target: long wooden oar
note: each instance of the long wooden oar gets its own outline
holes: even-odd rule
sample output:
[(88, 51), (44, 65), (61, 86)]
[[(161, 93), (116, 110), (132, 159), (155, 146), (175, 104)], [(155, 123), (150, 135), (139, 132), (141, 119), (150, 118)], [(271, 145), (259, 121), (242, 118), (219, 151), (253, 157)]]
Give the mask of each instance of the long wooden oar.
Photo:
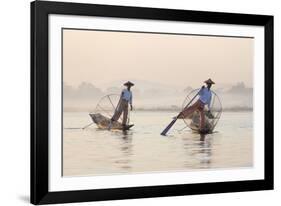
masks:
[[(167, 133), (175, 123), (181, 114), (181, 111), (170, 123), (161, 133), (161, 135), (165, 136)], [(201, 88), (198, 92), (190, 101), (185, 107), (186, 109), (191, 103), (197, 96), (201, 90)]]
[(92, 125), (94, 122), (91, 123), (87, 125), (82, 128), (83, 130)]
[(73, 127), (63, 128), (66, 129), (80, 129), (84, 130), (85, 129), (92, 125), (94, 122), (91, 123), (83, 127)]

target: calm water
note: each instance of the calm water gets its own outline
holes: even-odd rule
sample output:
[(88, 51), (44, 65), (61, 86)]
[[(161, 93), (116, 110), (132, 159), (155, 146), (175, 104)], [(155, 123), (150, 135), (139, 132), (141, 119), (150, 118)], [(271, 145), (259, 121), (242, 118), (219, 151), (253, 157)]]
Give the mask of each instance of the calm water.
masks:
[[(193, 133), (187, 128), (182, 130), (185, 125), (181, 119), (177, 122), (166, 137), (160, 135), (160, 133), (167, 125), (171, 121), (171, 117), (175, 116), (175, 112), (142, 112), (138, 111), (131, 114), (131, 122), (136, 125), (129, 132), (100, 130), (94, 124), (85, 130), (77, 129), (64, 129), (63, 142), (63, 173), (65, 176), (102, 175), (106, 175), (120, 173), (132, 173), (160, 171), (178, 171), (196, 169), (212, 169), (219, 168), (252, 167), (253, 152), (252, 121), (252, 112), (227, 112), (223, 113), (214, 133), (203, 136)], [(90, 123), (91, 121), (87, 113), (67, 112), (64, 115), (64, 128), (82, 127)]]

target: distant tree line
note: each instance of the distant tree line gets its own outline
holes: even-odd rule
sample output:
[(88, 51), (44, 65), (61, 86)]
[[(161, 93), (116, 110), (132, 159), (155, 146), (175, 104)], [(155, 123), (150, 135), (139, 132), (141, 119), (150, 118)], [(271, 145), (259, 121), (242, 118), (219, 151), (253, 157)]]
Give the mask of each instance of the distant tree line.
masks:
[(95, 97), (99, 97), (103, 95), (103, 94), (102, 90), (96, 87), (92, 84), (87, 82), (83, 82), (76, 88), (75, 88), (65, 83), (63, 83), (63, 94), (64, 98), (71, 99), (77, 99), (75, 98), (83, 99), (87, 99)]
[[(99, 98), (102, 96), (109, 94), (119, 94), (121, 91), (121, 87), (109, 87), (104, 90), (103, 90), (88, 82), (83, 82), (76, 88), (64, 82), (63, 85), (63, 92), (64, 98), (69, 99), (92, 99)], [(253, 88), (247, 88), (244, 83), (245, 82), (238, 82), (238, 83), (234, 85), (229, 88), (217, 88), (214, 90), (218, 93), (223, 94), (251, 95), (253, 91)], [(134, 88), (133, 90), (134, 92), (134, 96), (140, 96), (140, 94), (142, 98), (147, 98), (145, 97), (152, 98), (157, 98), (156, 94), (161, 96), (165, 96), (165, 95), (169, 96), (172, 94), (176, 94), (176, 91), (172, 91), (172, 90), (167, 91), (167, 89), (163, 88), (162, 90), (158, 88), (157, 89), (153, 88), (147, 89), (143, 91), (142, 91), (138, 88)], [(195, 89), (187, 85), (186, 89), (185, 87), (182, 91), (177, 91), (177, 93), (181, 93), (186, 94)]]
[[(238, 82), (238, 83), (234, 85), (229, 88), (220, 88), (220, 87), (215, 89), (215, 91), (220, 92), (218, 93), (233, 94), (251, 94), (253, 92), (253, 88), (250, 88), (246, 87), (245, 83), (243, 82)], [(195, 89), (189, 86), (188, 86), (183, 90), (186, 93), (192, 92), (191, 91)]]

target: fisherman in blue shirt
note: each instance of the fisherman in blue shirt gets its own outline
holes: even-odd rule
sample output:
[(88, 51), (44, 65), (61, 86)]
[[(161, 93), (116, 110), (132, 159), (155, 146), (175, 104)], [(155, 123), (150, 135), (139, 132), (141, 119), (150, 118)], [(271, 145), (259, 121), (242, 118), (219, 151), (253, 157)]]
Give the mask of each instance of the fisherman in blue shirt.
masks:
[(134, 86), (135, 85), (131, 82), (129, 81), (123, 84), (128, 88), (123, 89), (121, 95), (120, 94), (120, 99), (114, 114), (112, 118), (111, 119), (112, 123), (114, 121), (118, 121), (118, 120), (123, 112), (122, 126), (125, 127), (127, 122), (128, 112), (128, 107), (130, 104), (131, 110), (133, 109), (132, 102), (132, 94), (131, 90), (130, 90), (132, 86)]
[(210, 78), (207, 80), (203, 82), (206, 83), (207, 87), (203, 86), (202, 87), (199, 92), (198, 95), (199, 95), (199, 99), (192, 105), (189, 107), (184, 108), (182, 112), (180, 113), (179, 118), (187, 118), (197, 110), (199, 111), (200, 115), (200, 130), (203, 130), (205, 125), (205, 119), (204, 108), (206, 104), (208, 107), (208, 111), (210, 111), (210, 105), (212, 97), (212, 93), (210, 89), (213, 83), (214, 85), (215, 83)]

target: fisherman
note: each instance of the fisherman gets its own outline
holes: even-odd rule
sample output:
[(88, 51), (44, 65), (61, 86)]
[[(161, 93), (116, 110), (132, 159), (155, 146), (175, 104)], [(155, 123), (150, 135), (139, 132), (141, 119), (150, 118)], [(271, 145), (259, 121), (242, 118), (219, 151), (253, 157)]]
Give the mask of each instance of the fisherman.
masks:
[(212, 93), (210, 89), (213, 83), (214, 84), (216, 83), (214, 82), (209, 78), (209, 79), (203, 82), (207, 84), (205, 85), (208, 87), (202, 86), (198, 94), (199, 95), (199, 99), (192, 105), (183, 109), (184, 110), (180, 113), (179, 118), (183, 118), (181, 119), (188, 117), (194, 112), (197, 110), (199, 111), (200, 115), (200, 131), (204, 132), (205, 120), (205, 116), (204, 111), (205, 105), (208, 105), (208, 111), (209, 115), (211, 115), (210, 110), (210, 105), (212, 97)]
[(130, 109), (133, 110), (132, 101), (132, 94), (131, 90), (130, 90), (132, 86), (134, 86), (135, 85), (131, 82), (129, 81), (123, 84), (128, 88), (123, 89), (121, 95), (120, 94), (120, 99), (114, 114), (112, 118), (111, 119), (112, 123), (114, 121), (118, 121), (118, 120), (123, 112), (123, 116), (122, 125), (124, 129), (126, 126), (128, 114), (128, 107), (130, 103)]

